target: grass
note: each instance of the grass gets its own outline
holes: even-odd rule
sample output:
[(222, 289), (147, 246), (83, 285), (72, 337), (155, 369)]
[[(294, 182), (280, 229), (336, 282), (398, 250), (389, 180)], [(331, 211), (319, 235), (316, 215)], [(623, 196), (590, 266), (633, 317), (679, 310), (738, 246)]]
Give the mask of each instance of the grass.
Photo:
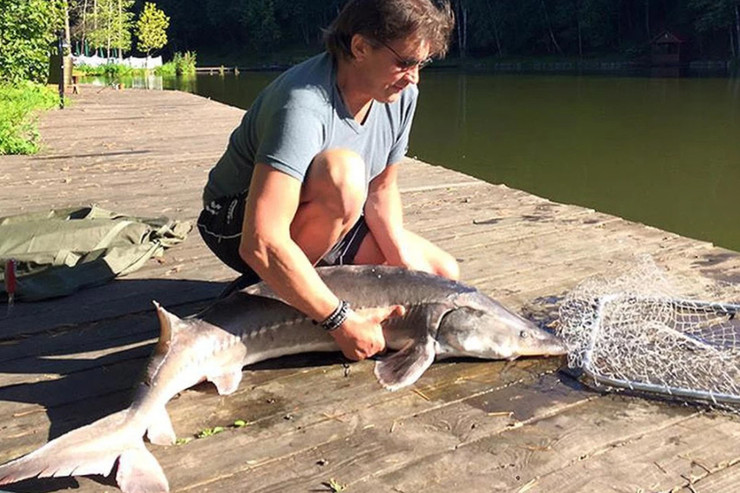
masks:
[(234, 423), (226, 428), (222, 426), (218, 426), (201, 429), (199, 432), (192, 437), (177, 438), (175, 444), (178, 445), (184, 445), (195, 439), (200, 439), (210, 437), (223, 432), (228, 428), (235, 429), (242, 428), (248, 426), (253, 423), (238, 418)]
[(81, 72), (86, 76), (105, 76), (112, 79), (116, 79), (125, 76), (138, 75), (146, 73), (146, 69), (135, 69), (123, 64), (109, 63), (94, 67), (86, 65), (75, 66), (75, 71)]
[(184, 54), (179, 52), (175, 53), (172, 61), (165, 63), (161, 68), (160, 66), (158, 75), (166, 75), (189, 76), (194, 75), (196, 71), (196, 52), (186, 51)]
[(332, 477), (329, 481), (322, 483), (325, 487), (326, 487), (333, 493), (338, 493), (343, 491), (346, 489), (346, 485), (340, 483), (333, 478)]
[(205, 438), (220, 433), (224, 431), (224, 428), (220, 426), (215, 426), (217, 427), (202, 429), (196, 436), (196, 438)]
[(142, 76), (146, 76), (153, 72), (155, 75), (164, 76), (191, 76), (196, 74), (196, 52), (187, 51), (184, 53), (177, 52), (174, 56), (173, 60), (153, 69), (133, 68), (123, 64), (115, 63), (108, 63), (98, 66), (80, 65), (75, 67), (75, 71), (81, 73), (85, 76), (102, 76), (111, 81), (120, 81), (121, 77)]
[(54, 108), (59, 102), (59, 96), (55, 90), (42, 85), (27, 82), (14, 85), (0, 84), (0, 155), (15, 154), (33, 154), (39, 151), (39, 134), (37, 124), (37, 118), (39, 111)]

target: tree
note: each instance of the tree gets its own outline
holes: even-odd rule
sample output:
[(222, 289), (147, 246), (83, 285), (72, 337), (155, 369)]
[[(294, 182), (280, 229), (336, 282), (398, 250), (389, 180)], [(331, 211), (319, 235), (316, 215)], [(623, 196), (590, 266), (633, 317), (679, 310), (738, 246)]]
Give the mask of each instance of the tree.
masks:
[(276, 21), (276, 6), (274, 0), (251, 0), (244, 3), (244, 9), (242, 13), (242, 24), (248, 35), (249, 42), (255, 50), (264, 52), (275, 49), (282, 35), (281, 30)]
[(70, 8), (71, 27), (70, 32), (73, 38), (81, 44), (81, 49), (84, 53), (86, 45), (89, 29), (94, 9), (94, 0), (78, 0), (71, 3)]
[(735, 20), (735, 39), (737, 47), (735, 54), (736, 58), (740, 58), (740, 2), (736, 2), (734, 6)]
[(546, 5), (545, 0), (541, 0), (541, 5), (544, 16), (544, 23), (547, 29), (549, 36), (549, 38), (558, 53), (562, 55), (563, 52), (559, 44), (553, 31), (553, 26), (551, 22), (549, 13)]
[(708, 33), (718, 31), (727, 31), (730, 42), (730, 45), (734, 56), (740, 58), (740, 0), (689, 0), (689, 6), (697, 15), (694, 22), (694, 26), (699, 33)]
[(468, 9), (464, 0), (457, 0), (454, 5), (456, 21), (456, 27), (458, 47), (458, 51), (461, 58), (465, 58), (467, 53), (468, 41)]
[(0, 0), (0, 82), (18, 82), (24, 80), (30, 80), (45, 83), (48, 75), (50, 48), (57, 36), (56, 32), (64, 26), (63, 5), (60, 0)]
[(122, 58), (122, 52), (131, 50), (131, 31), (134, 15), (130, 10), (135, 0), (95, 0), (93, 8), (93, 30), (89, 32), (88, 38), (93, 47), (105, 49), (109, 58), (112, 49), (116, 49)]
[(167, 41), (167, 36), (166, 31), (169, 26), (170, 19), (162, 10), (158, 9), (154, 3), (147, 2), (136, 24), (136, 35), (138, 39), (138, 50), (146, 52), (148, 57), (152, 50), (160, 49), (166, 45)]

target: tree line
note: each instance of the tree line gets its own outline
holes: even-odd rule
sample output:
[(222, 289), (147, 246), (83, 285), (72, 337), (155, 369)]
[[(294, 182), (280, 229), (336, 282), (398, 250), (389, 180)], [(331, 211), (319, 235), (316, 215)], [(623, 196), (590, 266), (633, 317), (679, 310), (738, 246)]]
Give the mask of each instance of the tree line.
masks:
[(645, 53), (649, 48), (650, 41), (666, 30), (671, 31), (686, 43), (691, 56), (698, 58), (736, 58), (740, 56), (740, 0), (468, 0), (456, 0), (454, 4), (459, 24), (457, 32), (457, 46), (460, 54), (506, 56), (550, 55), (583, 56), (618, 54), (629, 57)]
[(166, 31), (169, 26), (169, 17), (152, 2), (147, 1), (134, 10), (135, 0), (68, 0), (66, 19), (68, 38), (75, 41), (77, 51), (88, 54), (90, 49), (100, 51), (110, 59), (112, 51), (120, 59), (123, 53), (131, 52), (133, 48), (133, 34), (138, 39), (137, 50), (148, 55), (154, 50), (163, 47), (167, 41)]
[[(454, 34), (452, 55), (466, 56), (523, 57), (548, 55), (577, 56), (594, 56), (617, 55), (629, 57), (646, 53), (650, 41), (666, 29), (685, 41), (685, 49), (692, 58), (740, 58), (740, 0), (452, 0), (458, 26)], [(212, 50), (259, 53), (276, 52), (300, 47), (319, 48), (321, 43), (321, 28), (328, 25), (346, 1), (339, 0), (157, 0), (158, 4), (172, 17), (170, 36), (172, 50)]]
[[(689, 58), (714, 59), (740, 59), (740, 0), (451, 0), (457, 21), (451, 55), (463, 57), (509, 57), (554, 56), (578, 57), (605, 56), (637, 57), (648, 52), (650, 39), (668, 29), (683, 40)], [(328, 26), (347, 0), (154, 0), (156, 6), (169, 16), (165, 54), (170, 56), (179, 51), (215, 52), (235, 57), (292, 51), (315, 52), (321, 48), (322, 28)], [(0, 0), (0, 77), (42, 79), (58, 29), (66, 28), (72, 46), (91, 46), (107, 53), (148, 52), (160, 46), (133, 45), (131, 35), (134, 21), (145, 12), (146, 0)], [(23, 76), (16, 69), (24, 63)]]

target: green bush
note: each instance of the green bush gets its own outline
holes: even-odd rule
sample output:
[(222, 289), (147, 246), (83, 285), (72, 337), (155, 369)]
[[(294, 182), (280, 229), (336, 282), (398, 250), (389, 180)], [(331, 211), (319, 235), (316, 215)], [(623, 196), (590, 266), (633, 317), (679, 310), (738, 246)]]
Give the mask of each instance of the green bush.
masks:
[(162, 76), (176, 76), (176, 67), (174, 61), (164, 63), (161, 67), (156, 67), (154, 71), (155, 75)]
[(196, 52), (186, 51), (180, 58), (179, 62), (176, 66), (176, 70), (178, 75), (194, 75), (196, 71)]
[(0, 0), (0, 80), (9, 83), (18, 83), (24, 80), (30, 80), (41, 83), (47, 82), (50, 48), (56, 38), (55, 30), (63, 26), (61, 4), (60, 0)]
[(120, 64), (110, 63), (102, 66), (105, 76), (111, 79), (117, 79), (123, 76), (129, 76), (133, 74), (134, 69), (128, 66)]
[(155, 75), (168, 76), (185, 76), (194, 75), (196, 72), (196, 52), (187, 51), (184, 53), (176, 52), (173, 57), (173, 60), (164, 64), (156, 69), (155, 70)]
[(24, 82), (16, 85), (0, 84), (0, 155), (9, 154), (32, 154), (38, 151), (38, 144), (39, 134), (36, 123), (38, 110), (49, 109), (59, 104), (59, 97), (56, 91), (45, 86), (28, 82)]
[(102, 66), (95, 67), (87, 65), (75, 65), (74, 70), (76, 72), (80, 72), (87, 76), (101, 76), (104, 74), (104, 70)]
[(106, 64), (95, 67), (84, 65), (76, 66), (75, 70), (82, 72), (87, 76), (104, 76), (111, 79), (117, 79), (123, 76), (129, 76), (139, 72), (143, 74), (146, 69), (134, 69), (126, 65), (111, 63)]

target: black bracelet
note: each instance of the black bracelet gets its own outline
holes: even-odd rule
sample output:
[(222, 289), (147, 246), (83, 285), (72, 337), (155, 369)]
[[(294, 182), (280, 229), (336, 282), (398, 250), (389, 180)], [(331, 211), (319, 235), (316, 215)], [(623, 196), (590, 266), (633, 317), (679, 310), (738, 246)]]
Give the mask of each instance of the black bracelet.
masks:
[(347, 318), (350, 308), (349, 303), (344, 300), (340, 300), (338, 307), (322, 322), (320, 324), (324, 330), (331, 332), (338, 329)]

